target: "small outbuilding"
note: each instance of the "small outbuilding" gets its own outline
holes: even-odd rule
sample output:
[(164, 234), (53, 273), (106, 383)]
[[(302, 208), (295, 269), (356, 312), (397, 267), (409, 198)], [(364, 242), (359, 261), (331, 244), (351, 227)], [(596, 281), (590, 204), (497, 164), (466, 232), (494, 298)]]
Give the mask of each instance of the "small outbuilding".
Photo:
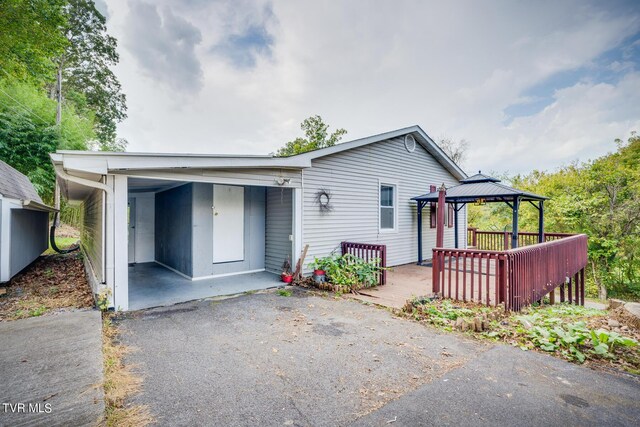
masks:
[(48, 248), (48, 235), (49, 215), (54, 209), (44, 204), (29, 179), (17, 170), (0, 160), (0, 282), (6, 282), (31, 263)]

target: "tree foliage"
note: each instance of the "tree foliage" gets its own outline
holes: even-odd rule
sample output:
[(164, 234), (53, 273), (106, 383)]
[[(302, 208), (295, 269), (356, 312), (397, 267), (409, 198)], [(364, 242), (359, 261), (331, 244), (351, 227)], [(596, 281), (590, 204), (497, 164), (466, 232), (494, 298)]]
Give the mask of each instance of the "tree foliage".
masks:
[[(633, 131), (627, 141), (616, 140), (617, 150), (590, 162), (565, 166), (554, 172), (534, 171), (526, 175), (518, 175), (509, 179), (514, 187), (551, 197), (545, 204), (545, 229), (550, 232), (584, 233), (588, 235), (589, 264), (588, 269), (592, 295), (597, 293), (601, 298), (610, 295), (625, 297), (640, 298), (640, 137)], [(469, 223), (480, 228), (511, 229), (511, 211), (506, 205), (495, 203), (480, 208), (470, 207)], [(537, 229), (538, 214), (534, 207), (523, 204), (520, 211), (520, 229), (532, 231)]]
[(280, 157), (290, 156), (307, 152), (327, 147), (333, 146), (341, 140), (343, 135), (348, 132), (344, 129), (338, 129), (329, 135), (328, 131), (329, 125), (324, 123), (323, 119), (318, 115), (314, 115), (304, 120), (301, 124), (301, 128), (306, 137), (299, 137), (292, 141), (287, 142), (285, 146), (278, 150), (276, 155)]
[(116, 125), (127, 117), (126, 97), (122, 92), (120, 83), (110, 68), (118, 63), (117, 40), (107, 33), (105, 17), (96, 8), (93, 0), (68, 0), (65, 9), (66, 23), (62, 29), (68, 42), (64, 51), (57, 59), (58, 66), (62, 68), (63, 80), (63, 95), (69, 99), (77, 98), (79, 94), (83, 95), (88, 108), (95, 113), (95, 129), (100, 149), (107, 151), (122, 151), (127, 141), (116, 142)]
[(53, 190), (54, 174), (49, 154), (57, 149), (87, 150), (87, 141), (94, 137), (92, 118), (78, 115), (72, 105), (65, 106), (63, 113), (63, 125), (59, 127), (55, 125), (56, 103), (47, 97), (45, 93), (26, 83), (10, 83), (0, 81), (0, 158), (30, 178), (41, 197), (46, 201), (50, 201)]
[[(93, 0), (0, 0), (0, 158), (29, 177), (44, 200), (50, 203), (55, 179), (49, 155), (58, 149), (77, 150), (95, 149), (100, 150), (123, 151), (128, 143), (116, 137), (116, 124), (126, 117), (126, 106), (119, 82), (109, 67), (117, 64), (116, 40), (106, 33), (105, 19), (96, 9)], [(56, 126), (56, 70), (63, 72), (63, 100), (60, 126)]]
[(67, 43), (60, 29), (65, 23), (65, 17), (63, 12), (64, 0), (2, 0), (0, 7), (0, 67), (2, 71), (0, 77), (5, 78), (9, 77), (22, 81), (40, 82), (53, 77), (55, 69), (52, 59), (61, 54)]

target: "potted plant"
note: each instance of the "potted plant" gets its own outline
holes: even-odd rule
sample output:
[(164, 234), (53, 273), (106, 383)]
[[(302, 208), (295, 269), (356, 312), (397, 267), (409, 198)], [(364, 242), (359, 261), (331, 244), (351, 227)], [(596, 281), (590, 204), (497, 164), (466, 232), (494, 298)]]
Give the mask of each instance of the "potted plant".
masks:
[(283, 263), (282, 267), (281, 280), (285, 283), (292, 283), (293, 279), (293, 275), (291, 269), (291, 265), (289, 260), (287, 257)]
[(326, 271), (331, 265), (333, 257), (327, 257), (321, 258), (315, 257), (313, 262), (309, 266), (314, 269), (313, 278), (318, 285), (324, 283), (326, 280)]
[(324, 276), (326, 273), (326, 269), (328, 262), (329, 264), (329, 259), (327, 258), (321, 258), (315, 257), (314, 262), (311, 263), (310, 267), (314, 269), (314, 275), (319, 276)]

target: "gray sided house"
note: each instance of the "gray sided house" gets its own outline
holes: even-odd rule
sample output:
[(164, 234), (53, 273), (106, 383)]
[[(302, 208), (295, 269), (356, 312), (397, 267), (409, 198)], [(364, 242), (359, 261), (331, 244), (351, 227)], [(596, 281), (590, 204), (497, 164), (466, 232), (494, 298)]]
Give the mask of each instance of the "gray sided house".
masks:
[(31, 183), (27, 177), (12, 167), (0, 160), (0, 282), (6, 282), (31, 263), (48, 248), (48, 235), (49, 213), (54, 210), (44, 204)]
[[(388, 266), (417, 262), (417, 219), (415, 203), (410, 198), (429, 191), (432, 185), (456, 186), (466, 176), (418, 125), (290, 157), (200, 155), (149, 153), (110, 153), (61, 151), (51, 155), (65, 198), (84, 206), (82, 244), (88, 259), (95, 292), (107, 295), (113, 307), (120, 310), (137, 309), (215, 295), (228, 294), (277, 285), (283, 262), (288, 259), (294, 267), (304, 246), (310, 245), (304, 268), (315, 258), (339, 252), (341, 241), (386, 245)], [(423, 222), (423, 252), (428, 259), (435, 242), (435, 230), (428, 219)], [(460, 211), (458, 227), (462, 247), (466, 247), (466, 212)], [(454, 224), (450, 222), (445, 234), (445, 245), (453, 246)]]

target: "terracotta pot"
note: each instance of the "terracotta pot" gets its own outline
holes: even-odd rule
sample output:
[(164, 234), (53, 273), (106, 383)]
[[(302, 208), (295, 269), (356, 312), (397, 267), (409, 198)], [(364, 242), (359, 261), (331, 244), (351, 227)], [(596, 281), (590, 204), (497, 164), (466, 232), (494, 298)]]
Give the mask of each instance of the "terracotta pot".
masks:
[(289, 274), (281, 274), (281, 280), (286, 283), (291, 283), (293, 279), (293, 275)]

